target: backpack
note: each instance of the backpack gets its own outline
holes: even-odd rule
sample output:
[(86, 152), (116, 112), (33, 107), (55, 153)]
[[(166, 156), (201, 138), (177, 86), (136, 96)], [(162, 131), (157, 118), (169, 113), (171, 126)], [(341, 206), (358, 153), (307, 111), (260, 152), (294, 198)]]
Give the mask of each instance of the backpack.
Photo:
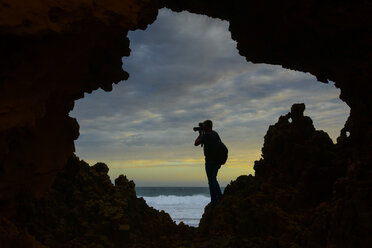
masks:
[(224, 165), (226, 163), (228, 156), (228, 149), (224, 143), (220, 140), (217, 144), (216, 148), (216, 152), (217, 160), (219, 163), (219, 164)]

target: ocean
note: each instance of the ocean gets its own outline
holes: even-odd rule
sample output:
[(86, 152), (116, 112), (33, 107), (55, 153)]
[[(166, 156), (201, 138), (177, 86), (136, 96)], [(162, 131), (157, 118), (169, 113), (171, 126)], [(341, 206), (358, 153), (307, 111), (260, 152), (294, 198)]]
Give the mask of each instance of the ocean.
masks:
[(148, 205), (158, 210), (163, 210), (169, 214), (174, 221), (178, 224), (182, 221), (186, 225), (197, 227), (204, 212), (204, 207), (210, 202), (209, 187), (136, 187), (136, 192), (138, 197), (143, 197)]

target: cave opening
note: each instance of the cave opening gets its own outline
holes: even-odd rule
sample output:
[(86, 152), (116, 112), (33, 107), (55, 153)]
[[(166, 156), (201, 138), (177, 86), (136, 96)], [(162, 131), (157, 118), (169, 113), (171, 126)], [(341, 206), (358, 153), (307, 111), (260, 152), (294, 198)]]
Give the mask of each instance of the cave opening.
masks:
[[(1, 49), (0, 86), (1, 90), (0, 141), (0, 243), (5, 247), (170, 247), (369, 247), (372, 242), (371, 188), (372, 135), (371, 46), (371, 4), (367, 1), (170, 1), (166, 0), (82, 1), (16, 1), (0, 5)], [(177, 186), (206, 185), (202, 152), (191, 144), (196, 134), (191, 130), (196, 123), (207, 118), (215, 121), (215, 127), (231, 151), (228, 163), (219, 173), (220, 183), (252, 169), (251, 162), (262, 156), (255, 164), (255, 176), (240, 176), (226, 187), (222, 201), (216, 207), (206, 207), (198, 229), (174, 224), (169, 215), (148, 206), (143, 198), (138, 198), (133, 183), (119, 173), (127, 174), (138, 185)], [(130, 33), (132, 56), (124, 60), (124, 69), (131, 73), (131, 79), (118, 85), (111, 94), (101, 92), (100, 88), (111, 92), (112, 84), (127, 79), (128, 74), (122, 70), (122, 56), (129, 56), (128, 30), (143, 29), (157, 18), (159, 8), (164, 6), (176, 11), (185, 10), (229, 21), (227, 36), (217, 27), (209, 28), (195, 15), (176, 14), (180, 19), (165, 18), (168, 10), (161, 10), (158, 21), (146, 31)], [(352, 108), (337, 144), (333, 144), (323, 129), (335, 140), (346, 118), (339, 118), (341, 111), (347, 116), (348, 108), (338, 100), (339, 91), (332, 88), (333, 82), (341, 91), (340, 98)], [(150, 33), (163, 18), (163, 23), (174, 24), (174, 28), (164, 32)], [(79, 122), (69, 115), (76, 100), (93, 91), (91, 95), (80, 101), (72, 113), (80, 121), (82, 134), (79, 138)], [(330, 85), (318, 83), (312, 75), (283, 70), (280, 66), (314, 75), (321, 82), (333, 81)], [(172, 42), (162, 41), (166, 33), (172, 34)], [(293, 102), (305, 102), (307, 118), (302, 116), (303, 105)], [(148, 44), (135, 36), (140, 34), (147, 35)], [(218, 40), (224, 37), (232, 44), (231, 48)], [(92, 166), (75, 156), (75, 140), (78, 155)], [(242, 57), (233, 57), (236, 47)], [(245, 63), (244, 59), (256, 63), (266, 63), (271, 65)], [(292, 104), (294, 111), (286, 115)]]
[[(275, 123), (279, 116), (287, 113), (293, 103), (302, 102), (306, 104), (306, 114), (312, 118), (316, 128), (325, 130), (335, 141), (349, 114), (349, 109), (339, 98), (339, 92), (332, 83), (324, 84), (317, 82), (316, 78), (310, 74), (288, 70), (276, 65), (254, 64), (247, 62), (237, 52), (235, 42), (231, 39), (227, 22), (186, 12), (176, 13), (166, 9), (161, 9), (156, 22), (143, 31), (136, 31), (129, 34), (132, 52), (129, 58), (123, 58), (123, 68), (130, 73), (130, 78), (126, 81), (114, 86), (112, 92), (108, 93), (98, 90), (78, 101), (70, 116), (76, 117), (80, 125), (80, 136), (76, 143), (76, 154), (91, 164), (101, 161), (107, 163), (110, 169), (109, 174), (112, 180), (121, 174), (125, 174), (136, 183), (136, 187), (207, 187), (207, 181), (204, 170), (202, 150), (192, 147), (196, 135), (191, 128), (206, 119), (213, 119), (215, 128), (230, 150), (229, 161), (219, 172), (220, 185), (224, 186), (241, 174), (254, 174), (253, 163), (260, 158), (263, 137), (269, 125)], [(200, 218), (204, 207), (208, 202), (208, 198), (195, 199), (173, 197), (172, 207), (198, 200), (202, 204), (192, 211)], [(185, 221), (186, 216), (176, 217), (172, 217)], [(169, 197), (163, 201), (171, 202)], [(155, 206), (157, 199), (153, 198)]]

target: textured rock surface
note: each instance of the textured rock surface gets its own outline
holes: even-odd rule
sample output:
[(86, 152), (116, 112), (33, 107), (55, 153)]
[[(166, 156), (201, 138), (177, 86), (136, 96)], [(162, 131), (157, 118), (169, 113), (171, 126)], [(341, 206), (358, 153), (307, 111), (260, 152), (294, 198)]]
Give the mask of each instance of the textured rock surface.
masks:
[[(28, 233), (9, 220), (16, 215), (24, 199), (39, 198), (52, 183), (56, 175), (63, 167), (74, 150), (73, 140), (78, 137), (78, 123), (67, 114), (73, 108), (74, 100), (81, 98), (84, 93), (98, 89), (111, 90), (111, 85), (127, 78), (128, 74), (121, 69), (121, 57), (129, 55), (129, 42), (126, 36), (128, 30), (144, 28), (155, 19), (159, 7), (165, 6), (177, 11), (185, 10), (230, 21), (230, 31), (239, 51), (248, 61), (281, 65), (286, 68), (312, 73), (321, 81), (333, 80), (341, 90), (340, 98), (351, 107), (351, 113), (337, 145), (332, 145), (325, 133), (313, 131), (308, 119), (298, 125), (295, 130), (301, 130), (301, 137), (296, 140), (296, 131), (288, 129), (288, 116), (284, 116), (267, 134), (263, 151), (264, 158), (256, 164), (257, 178), (240, 177), (227, 191), (224, 204), (229, 204), (237, 209), (247, 208), (251, 214), (246, 216), (246, 221), (238, 220), (240, 228), (227, 224), (216, 226), (230, 237), (241, 237), (228, 239), (231, 244), (223, 243), (222, 236), (216, 237), (216, 245), (234, 246), (240, 242), (254, 244), (255, 237), (270, 237), (263, 245), (269, 247), (278, 244), (305, 244), (310, 247), (326, 246), (331, 247), (352, 247), (355, 243), (362, 247), (369, 241), (372, 220), (370, 196), (371, 192), (372, 108), (371, 74), (372, 62), (372, 19), (370, 15), (372, 8), (370, 1), (325, 1), (307, 0), (299, 2), (294, 0), (279, 1), (269, 0), (258, 1), (198, 0), (161, 0), (160, 6), (156, 0), (101, 0), (35, 1), (2, 0), (0, 6), (0, 212), (3, 219), (0, 223), (2, 237), (9, 237), (9, 243), (18, 235), (27, 244), (33, 243)], [(247, 224), (252, 216), (252, 222), (262, 223), (273, 219), (275, 224), (255, 229)], [(290, 209), (293, 205), (301, 209), (301, 217), (296, 219)], [(252, 200), (242, 201), (233, 196), (240, 194), (247, 198), (253, 194)], [(206, 212), (201, 234), (210, 221)], [(306, 228), (303, 235), (293, 236), (297, 229)], [(281, 154), (295, 150), (286, 157)], [(305, 214), (306, 209), (317, 214)], [(8, 230), (15, 235), (3, 235)], [(298, 170), (298, 166), (305, 166), (305, 170)], [(201, 237), (200, 246), (206, 245)], [(316, 184), (312, 180), (313, 176), (317, 178)], [(260, 208), (268, 213), (263, 215)], [(285, 161), (285, 166), (279, 158)]]
[(43, 245), (25, 230), (19, 227), (7, 219), (3, 218), (1, 219), (0, 220), (0, 241), (1, 247), (10, 247), (14, 248), (18, 247), (39, 248), (47, 248), (47, 247)]
[(57, 177), (52, 187), (40, 201), (24, 197), (16, 210), (18, 216), (10, 221), (5, 219), (0, 222), (0, 240), (12, 247), (20, 246), (41, 247), (138, 247), (308, 247), (367, 247), (372, 241), (369, 234), (372, 230), (371, 221), (371, 174), (359, 174), (357, 167), (350, 167), (351, 137), (341, 137), (338, 144), (334, 144), (326, 133), (315, 129), (311, 119), (303, 115), (305, 104), (295, 104), (287, 115), (281, 116), (276, 124), (269, 127), (262, 150), (262, 159), (255, 163), (256, 176), (241, 176), (226, 187), (221, 203), (214, 207), (207, 206), (198, 229), (175, 225), (168, 214), (149, 208), (141, 198), (137, 198), (134, 188), (134, 183), (121, 176), (116, 179), (114, 187), (107, 174), (109, 168), (101, 162), (91, 166), (75, 157), (70, 159), (62, 172)]
[(180, 243), (183, 239), (187, 239), (186, 232), (188, 228), (182, 225), (178, 226), (173, 222), (168, 214), (156, 210), (147, 206), (143, 198), (137, 198), (133, 181), (129, 181), (122, 175), (115, 180), (115, 187), (107, 174), (108, 170), (107, 164), (99, 163), (91, 166), (75, 157), (68, 160), (67, 167), (57, 177), (51, 189), (38, 201), (26, 201), (22, 206), (22, 210), (16, 219), (18, 224), (29, 231), (38, 240), (49, 247), (152, 247), (175, 247), (175, 242)]
[(111, 85), (127, 78), (128, 74), (122, 70), (121, 57), (130, 55), (129, 40), (125, 37), (129, 29), (144, 28), (155, 19), (157, 12), (157, 1), (136, 1), (132, 0), (118, 1), (103, 0), (99, 1), (45, 1), (39, 0), (28, 2), (16, 0), (14, 1), (1, 1), (0, 6), (0, 172), (0, 212), (9, 216), (17, 203), (17, 199), (29, 195), (40, 197), (53, 181), (55, 176), (63, 167), (74, 150), (73, 140), (78, 137), (78, 125), (75, 119), (69, 117), (68, 113), (72, 110), (75, 100), (83, 97), (84, 93), (101, 88), (108, 91), (112, 89)]
[(262, 150), (262, 159), (255, 162), (256, 176), (241, 176), (235, 181), (226, 187), (222, 202), (214, 208), (208, 207), (200, 223), (199, 234), (203, 239), (220, 239), (223, 248), (229, 246), (238, 247), (368, 247), (372, 241), (369, 234), (372, 230), (371, 219), (372, 208), (371, 193), (372, 180), (371, 173), (363, 175), (350, 174), (348, 143), (351, 138), (346, 138), (345, 143), (334, 145), (325, 132), (315, 130), (311, 118), (302, 115), (305, 108), (304, 104), (295, 104), (287, 115), (281, 116), (276, 124), (269, 127)]

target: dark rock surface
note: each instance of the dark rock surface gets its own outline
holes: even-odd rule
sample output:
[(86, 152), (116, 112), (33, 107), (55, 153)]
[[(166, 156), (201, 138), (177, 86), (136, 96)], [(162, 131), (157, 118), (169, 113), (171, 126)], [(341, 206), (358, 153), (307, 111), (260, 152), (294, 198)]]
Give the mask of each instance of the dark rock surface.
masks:
[(38, 241), (24, 229), (19, 227), (15, 224), (7, 219), (1, 217), (0, 222), (0, 241), (1, 247), (10, 248), (26, 247), (29, 248), (47, 248), (47, 247), (43, 245)]
[(136, 197), (134, 183), (122, 175), (117, 178), (114, 186), (107, 175), (108, 167), (101, 162), (91, 166), (74, 156), (68, 162), (64, 169), (57, 177), (53, 185), (40, 200), (24, 197), (15, 211), (19, 214), (10, 220), (4, 219), (0, 221), (0, 240), (9, 247), (15, 247), (19, 244), (31, 247), (191, 247), (199, 248), (208, 247), (309, 247), (368, 247), (372, 242), (370, 234), (372, 230), (371, 223), (371, 174), (360, 174), (360, 167), (350, 165), (352, 151), (351, 138), (340, 136), (338, 144), (334, 144), (326, 133), (315, 129), (311, 119), (303, 114), (305, 109), (305, 104), (294, 104), (288, 114), (279, 117), (278, 122), (268, 128), (262, 151), (262, 159), (255, 162), (256, 176), (240, 176), (226, 187), (221, 202), (215, 206), (207, 206), (198, 229), (174, 224), (168, 214), (149, 208), (143, 199)]
[(371, 236), (367, 234), (372, 231), (371, 219), (372, 209), (371, 192), (372, 182), (371, 173), (357, 175), (357, 171), (351, 172), (350, 163), (350, 138), (345, 138), (344, 143), (334, 144), (325, 132), (315, 130), (311, 118), (302, 115), (305, 108), (304, 104), (294, 104), (289, 114), (280, 117), (277, 123), (269, 127), (262, 150), (262, 159), (255, 162), (256, 176), (241, 176), (225, 188), (222, 202), (215, 207), (208, 207), (202, 218), (198, 232), (201, 237), (208, 239), (219, 239), (226, 244), (217, 247), (367, 247), (372, 243)]
[(167, 213), (158, 211), (147, 206), (143, 198), (137, 198), (133, 181), (128, 181), (126, 177), (122, 175), (115, 180), (115, 185), (112, 184), (108, 175), (108, 166), (102, 162), (91, 166), (74, 156), (68, 162), (64, 170), (56, 178), (54, 183), (41, 200), (37, 201), (26, 200), (15, 221), (43, 244), (49, 247), (103, 247), (107, 248), (114, 247), (175, 247), (175, 243), (179, 244), (192, 233), (192, 229), (182, 225), (177, 226)]
[(40, 1), (6, 0), (0, 2), (0, 169), (0, 212), (7, 216), (17, 214), (12, 211), (17, 203), (17, 199), (27, 195), (38, 198), (52, 185), (55, 176), (65, 165), (68, 159), (74, 151), (74, 140), (79, 136), (79, 124), (68, 115), (74, 105), (74, 101), (99, 88), (109, 91), (112, 89), (112, 84), (128, 78), (128, 73), (122, 70), (122, 57), (130, 55), (129, 42), (126, 36), (129, 30), (142, 29), (155, 20), (158, 10), (157, 1), (135, 0), (114, 1), (110, 0), (90, 1), (81, 0), (55, 1)]
[[(372, 61), (372, 5), (371, 1), (337, 0), (322, 1), (312, 0), (299, 1), (189, 0), (110, 0), (88, 1), (84, 0), (44, 1), (2, 0), (0, 6), (0, 241), (10, 246), (20, 239), (29, 247), (41, 245), (12, 220), (24, 211), (28, 199), (40, 198), (52, 184), (57, 173), (61, 171), (74, 151), (73, 141), (78, 137), (78, 123), (68, 115), (76, 100), (97, 89), (111, 90), (111, 85), (127, 78), (128, 74), (122, 70), (121, 57), (130, 55), (129, 42), (126, 36), (128, 30), (142, 29), (155, 20), (159, 8), (165, 6), (176, 11), (186, 10), (229, 21), (232, 39), (236, 40), (239, 53), (249, 61), (281, 65), (285, 68), (311, 73), (323, 82), (334, 81), (341, 90), (341, 97), (351, 108), (350, 116), (336, 145), (331, 144), (327, 134), (314, 130), (309, 119), (304, 117), (297, 124), (293, 116), (285, 116), (269, 129), (263, 149), (263, 160), (256, 163), (257, 178), (241, 177), (228, 188), (222, 205), (207, 211), (202, 222), (200, 246), (208, 247), (204, 237), (214, 237), (216, 245), (236, 247), (237, 245), (252, 244), (263, 247), (287, 246), (314, 247), (371, 247), (371, 224), (372, 104), (371, 75)], [(221, 221), (212, 228), (220, 229), (221, 236), (214, 236), (206, 227), (214, 221)], [(221, 211), (221, 217), (211, 220), (209, 216), (212, 211)], [(244, 201), (233, 195), (241, 195), (248, 199)], [(235, 210), (228, 216), (227, 206)], [(257, 223), (257, 228), (242, 224)], [(242, 209), (251, 214), (242, 215)], [(300, 209), (297, 215), (293, 209)]]

